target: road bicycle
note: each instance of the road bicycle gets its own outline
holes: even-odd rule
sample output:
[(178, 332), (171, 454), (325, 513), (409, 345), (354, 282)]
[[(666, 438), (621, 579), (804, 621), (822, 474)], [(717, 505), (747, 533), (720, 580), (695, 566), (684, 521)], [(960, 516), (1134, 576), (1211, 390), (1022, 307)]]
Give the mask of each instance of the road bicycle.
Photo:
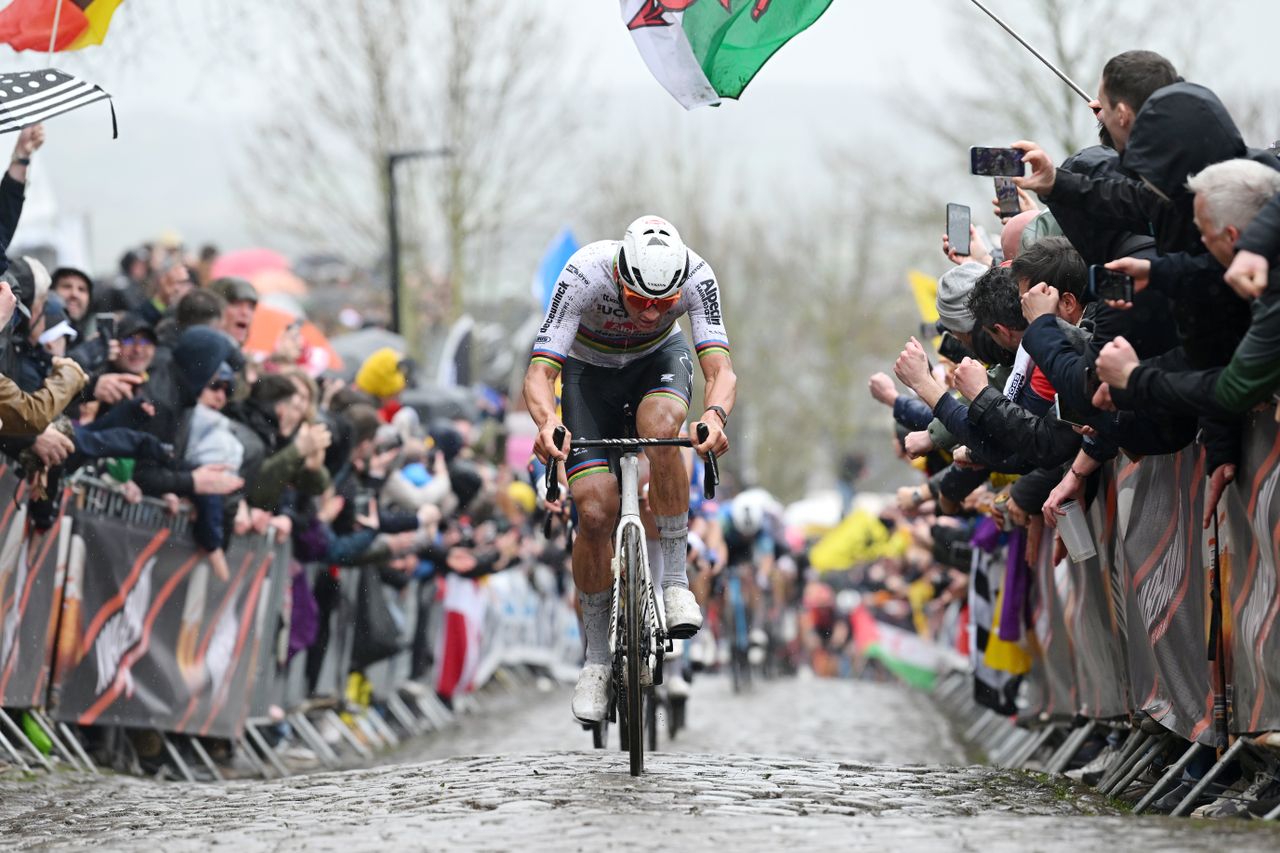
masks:
[[(662, 683), (664, 656), (672, 649), (662, 600), (649, 573), (645, 532), (639, 514), (639, 452), (648, 446), (693, 447), (689, 439), (624, 438), (620, 439), (574, 439), (570, 442), (573, 448), (605, 448), (622, 455), (616, 460), (621, 501), (611, 564), (613, 578), (610, 623), (611, 684), (605, 722), (594, 728), (593, 737), (597, 746), (603, 748), (607, 722), (617, 722), (630, 756), (630, 774), (636, 777), (643, 772), (645, 688)], [(704, 489), (705, 498), (712, 501), (719, 478), (715, 454), (707, 453)], [(560, 499), (558, 460), (552, 459), (547, 467), (546, 491), (548, 503)], [(559, 427), (552, 436), (556, 446), (565, 450), (566, 431)], [(699, 443), (706, 440), (709, 432), (704, 424), (696, 424)]]

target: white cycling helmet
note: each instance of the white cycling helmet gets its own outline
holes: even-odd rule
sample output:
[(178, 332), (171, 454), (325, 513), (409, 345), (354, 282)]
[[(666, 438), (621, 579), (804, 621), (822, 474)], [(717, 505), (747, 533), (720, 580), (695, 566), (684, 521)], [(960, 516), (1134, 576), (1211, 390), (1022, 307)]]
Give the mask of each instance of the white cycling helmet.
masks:
[(655, 216), (644, 216), (631, 223), (623, 238), (615, 260), (615, 266), (622, 285), (638, 296), (650, 299), (667, 299), (679, 293), (689, 273), (689, 254), (675, 227), (663, 218)]
[(780, 515), (780, 506), (768, 491), (757, 487), (742, 492), (734, 498), (730, 508), (731, 518), (735, 529), (744, 535), (753, 536), (765, 527), (771, 515)]
[(734, 499), (730, 511), (734, 529), (744, 536), (754, 536), (763, 528), (766, 510), (764, 503), (756, 499), (751, 493), (744, 493)]

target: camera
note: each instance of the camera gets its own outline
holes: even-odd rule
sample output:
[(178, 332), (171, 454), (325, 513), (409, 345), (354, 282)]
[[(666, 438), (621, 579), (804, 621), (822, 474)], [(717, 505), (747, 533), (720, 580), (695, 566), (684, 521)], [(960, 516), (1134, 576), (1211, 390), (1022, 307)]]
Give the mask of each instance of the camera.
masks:
[(1003, 218), (1017, 216), (1020, 212), (1020, 203), (1017, 187), (1010, 177), (997, 176), (994, 180), (999, 216)]
[(955, 255), (967, 256), (971, 254), (970, 239), (970, 232), (971, 214), (968, 206), (948, 202), (946, 210), (947, 216), (946, 231), (950, 248)]
[(1134, 298), (1135, 284), (1132, 276), (1116, 271), (1110, 270), (1102, 265), (1091, 265), (1089, 269), (1089, 296), (1095, 300), (1118, 300), (1128, 302), (1132, 302)]
[(938, 347), (938, 354), (957, 365), (967, 357), (976, 357), (974, 353), (949, 332), (944, 331), (941, 341)]
[(114, 313), (97, 313), (95, 317), (96, 326), (99, 334), (104, 340), (109, 341), (116, 339), (116, 317)]
[(1062, 422), (1073, 426), (1086, 427), (1085, 418), (1079, 413), (1071, 410), (1063, 405), (1059, 394), (1055, 394), (1054, 402), (1052, 407), (1052, 411), (1055, 417)]
[(1025, 168), (1022, 151), (1011, 148), (970, 147), (971, 173), (975, 175), (995, 177), (999, 176), (1012, 177), (1025, 175)]

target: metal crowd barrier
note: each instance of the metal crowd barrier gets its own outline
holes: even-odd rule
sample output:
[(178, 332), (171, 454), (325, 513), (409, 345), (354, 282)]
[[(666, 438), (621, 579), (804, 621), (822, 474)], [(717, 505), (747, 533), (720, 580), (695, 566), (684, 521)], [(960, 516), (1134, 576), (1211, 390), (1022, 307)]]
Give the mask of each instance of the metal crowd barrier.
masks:
[[(1035, 610), (1025, 646), (1033, 652), (1030, 668), (1023, 673), (1017, 714), (997, 713), (977, 702), (970, 673), (947, 673), (934, 693), (962, 727), (965, 738), (983, 748), (994, 763), (1014, 767), (1033, 765), (1051, 773), (1062, 773), (1088, 738), (1111, 729), (1123, 740), (1118, 758), (1097, 784), (1099, 791), (1116, 797), (1142, 785), (1135, 811), (1142, 812), (1174, 785), (1193, 758), (1213, 750), (1218, 760), (1172, 813), (1184, 815), (1227, 765), (1245, 751), (1264, 752), (1280, 748), (1280, 649), (1280, 545), (1273, 532), (1280, 528), (1280, 433), (1271, 410), (1253, 415), (1246, 424), (1244, 457), (1236, 478), (1217, 508), (1216, 524), (1208, 531), (1201, 530), (1207, 479), (1200, 447), (1190, 447), (1178, 454), (1118, 463), (1102, 474), (1102, 487), (1087, 516), (1098, 555), (1080, 563), (1052, 561), (1052, 538), (1045, 536), (1036, 565), (1028, 566)], [(995, 571), (991, 596), (996, 601), (1006, 577)], [(975, 649), (975, 662), (986, 666), (983, 650)], [(1004, 567), (1006, 552), (991, 561)], [(1264, 817), (1280, 818), (1280, 806)], [(1223, 618), (1211, 618), (1216, 606)]]
[[(216, 780), (223, 775), (205, 747), (204, 737), (228, 738), (261, 776), (290, 774), (290, 758), (275, 747), (283, 723), (328, 767), (365, 759), (405, 737), (442, 729), (455, 718), (430, 685), (411, 678), (414, 633), (422, 616), (437, 662), (452, 651), (442, 623), (448, 600), (434, 602), (437, 580), (413, 581), (403, 591), (381, 588), (401, 627), (400, 651), (364, 672), (373, 693), (370, 707), (359, 707), (346, 697), (354, 639), (358, 572), (372, 569), (345, 569), (316, 697), (307, 695), (305, 650), (286, 661), (293, 563), (289, 544), (278, 545), (268, 536), (238, 537), (227, 550), (232, 578), (220, 582), (191, 538), (192, 515), (187, 510), (172, 514), (161, 500), (127, 501), (119, 485), (80, 474), (68, 479), (58, 520), (45, 532), (29, 527), (26, 512), (27, 485), (0, 462), (0, 624), (0, 758), (23, 768), (52, 768), (55, 762), (96, 771), (72, 727), (86, 725), (150, 729), (160, 732), (165, 752), (183, 777), (195, 781), (197, 762)], [(486, 659), (484, 669), (472, 665), (453, 699), (464, 705), (474, 691), (518, 668), (541, 668), (562, 678), (581, 648), (565, 642), (565, 621), (576, 622), (571, 609), (553, 594), (533, 593), (521, 570), (465, 585), (485, 608), (469, 626), (484, 647), (469, 649), (473, 660)], [(306, 566), (309, 586), (325, 567)]]

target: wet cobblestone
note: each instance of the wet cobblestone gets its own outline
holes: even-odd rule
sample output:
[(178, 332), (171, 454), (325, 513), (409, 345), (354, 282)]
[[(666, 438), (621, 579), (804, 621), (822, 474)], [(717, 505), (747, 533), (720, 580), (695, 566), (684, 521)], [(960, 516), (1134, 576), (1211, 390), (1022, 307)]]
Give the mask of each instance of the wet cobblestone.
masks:
[(696, 684), (688, 730), (647, 759), (647, 775), (632, 779), (622, 751), (590, 749), (589, 737), (569, 721), (566, 693), (522, 697), (396, 755), (396, 763), (339, 773), (320, 773), (278, 781), (195, 785), (61, 774), (27, 780), (0, 777), (0, 848), (115, 849), (133, 850), (342, 851), (405, 849), (598, 850), (603, 846), (741, 850), (877, 850), (1088, 851), (1106, 846), (1158, 850), (1280, 850), (1280, 829), (1235, 822), (1209, 824), (1123, 815), (1103, 800), (1080, 789), (990, 768), (957, 766), (962, 754), (926, 698), (894, 687), (848, 683), (790, 681), (763, 684), (750, 695), (735, 697), (715, 679)]

